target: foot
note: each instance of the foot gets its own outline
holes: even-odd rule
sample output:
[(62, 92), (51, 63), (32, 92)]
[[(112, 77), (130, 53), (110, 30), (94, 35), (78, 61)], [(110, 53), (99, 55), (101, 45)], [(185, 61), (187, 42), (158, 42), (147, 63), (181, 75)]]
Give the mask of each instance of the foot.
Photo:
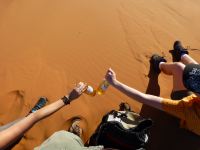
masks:
[(165, 58), (156, 54), (152, 55), (152, 56), (150, 60), (150, 63), (152, 67), (152, 68), (155, 72), (155, 73), (159, 74), (161, 71), (159, 67), (159, 64), (162, 62), (167, 62)]
[(80, 137), (82, 137), (83, 131), (83, 129), (79, 126), (79, 122), (80, 124), (81, 119), (74, 119), (72, 122), (72, 124), (68, 131)]
[(30, 111), (29, 113), (33, 113), (45, 106), (47, 102), (48, 101), (46, 97), (40, 97), (40, 99), (38, 101)]
[(181, 56), (185, 54), (189, 54), (187, 49), (186, 49), (183, 47), (181, 42), (179, 41), (175, 41), (174, 44), (173, 48), (175, 49), (171, 50), (170, 51), (171, 55), (172, 53), (173, 62), (177, 62), (181, 60)]
[(129, 104), (128, 103), (124, 103), (122, 102), (119, 106), (119, 111), (131, 111), (131, 108)]

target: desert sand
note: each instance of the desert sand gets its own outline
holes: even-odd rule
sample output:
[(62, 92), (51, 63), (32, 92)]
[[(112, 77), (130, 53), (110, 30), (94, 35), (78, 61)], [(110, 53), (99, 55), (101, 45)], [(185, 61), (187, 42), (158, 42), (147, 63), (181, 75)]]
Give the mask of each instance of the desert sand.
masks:
[[(157, 53), (165, 56), (168, 61), (172, 60), (171, 56), (168, 52), (172, 47), (174, 41), (178, 39), (182, 41), (185, 46), (200, 49), (200, 1), (198, 0), (128, 0), (0, 0), (0, 7), (0, 100), (0, 125), (3, 125), (14, 120), (25, 116), (29, 110), (36, 102), (40, 96), (46, 96), (50, 103), (55, 101), (64, 95), (74, 87), (75, 83), (82, 81), (86, 82), (96, 88), (104, 77), (106, 70), (110, 67), (114, 69), (119, 80), (141, 91), (153, 93), (169, 99), (172, 86), (172, 77), (162, 74), (159, 75), (158, 82), (160, 89), (155, 86), (149, 86), (149, 59), (152, 54)], [(151, 139), (149, 145), (149, 149), (157, 150), (166, 149), (190, 149), (195, 150), (200, 149), (200, 140), (192, 134), (185, 131), (179, 130), (177, 120), (172, 117), (154, 109), (145, 106), (141, 109), (142, 105), (122, 94), (110, 86), (105, 95), (92, 97), (84, 94), (77, 100), (51, 116), (39, 122), (27, 132), (19, 144), (14, 147), (14, 150), (29, 150), (39, 145), (52, 134), (57, 131), (69, 128), (69, 118), (76, 116), (82, 116), (85, 125), (84, 132), (85, 142), (94, 131), (104, 114), (113, 109), (117, 109), (120, 102), (126, 102), (130, 103), (133, 109), (139, 113), (142, 109), (142, 114), (146, 116), (154, 119), (154, 126), (151, 132)], [(200, 51), (190, 51), (191, 56), (200, 61)]]

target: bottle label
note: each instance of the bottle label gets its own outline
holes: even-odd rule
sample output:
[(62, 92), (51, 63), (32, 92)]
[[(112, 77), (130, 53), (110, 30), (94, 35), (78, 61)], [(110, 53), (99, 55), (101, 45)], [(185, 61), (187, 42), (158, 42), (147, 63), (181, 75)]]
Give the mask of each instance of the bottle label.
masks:
[(101, 88), (104, 92), (108, 87), (109, 85), (105, 83), (101, 86)]

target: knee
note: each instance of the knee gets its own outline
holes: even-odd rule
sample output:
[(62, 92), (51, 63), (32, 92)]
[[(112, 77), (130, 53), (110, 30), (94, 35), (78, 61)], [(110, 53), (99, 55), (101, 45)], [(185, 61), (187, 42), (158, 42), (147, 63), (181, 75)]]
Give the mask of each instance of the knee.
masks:
[(175, 62), (174, 65), (176, 70), (179, 71), (183, 71), (185, 67), (185, 65), (183, 63), (179, 62)]

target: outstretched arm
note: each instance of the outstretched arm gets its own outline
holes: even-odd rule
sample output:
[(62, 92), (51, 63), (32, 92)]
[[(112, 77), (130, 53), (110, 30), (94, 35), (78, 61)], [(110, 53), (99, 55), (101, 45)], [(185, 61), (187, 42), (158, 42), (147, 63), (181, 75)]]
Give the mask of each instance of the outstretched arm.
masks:
[[(63, 99), (60, 99), (55, 102), (29, 115), (20, 121), (9, 128), (4, 130), (0, 132), (0, 149), (4, 149), (14, 142), (19, 137), (20, 137), (36, 123), (42, 119), (46, 118), (60, 109), (65, 106)], [(65, 100), (71, 102), (71, 101), (76, 99), (83, 93), (86, 88), (86, 84), (82, 83), (79, 83), (69, 94)]]
[(105, 77), (108, 82), (114, 87), (131, 98), (135, 100), (144, 104), (146, 104), (158, 109), (162, 110), (162, 104), (163, 98), (152, 95), (146, 94), (139, 91), (126, 85), (122, 83), (116, 79), (116, 75), (114, 71), (111, 69), (110, 68), (107, 72)]

